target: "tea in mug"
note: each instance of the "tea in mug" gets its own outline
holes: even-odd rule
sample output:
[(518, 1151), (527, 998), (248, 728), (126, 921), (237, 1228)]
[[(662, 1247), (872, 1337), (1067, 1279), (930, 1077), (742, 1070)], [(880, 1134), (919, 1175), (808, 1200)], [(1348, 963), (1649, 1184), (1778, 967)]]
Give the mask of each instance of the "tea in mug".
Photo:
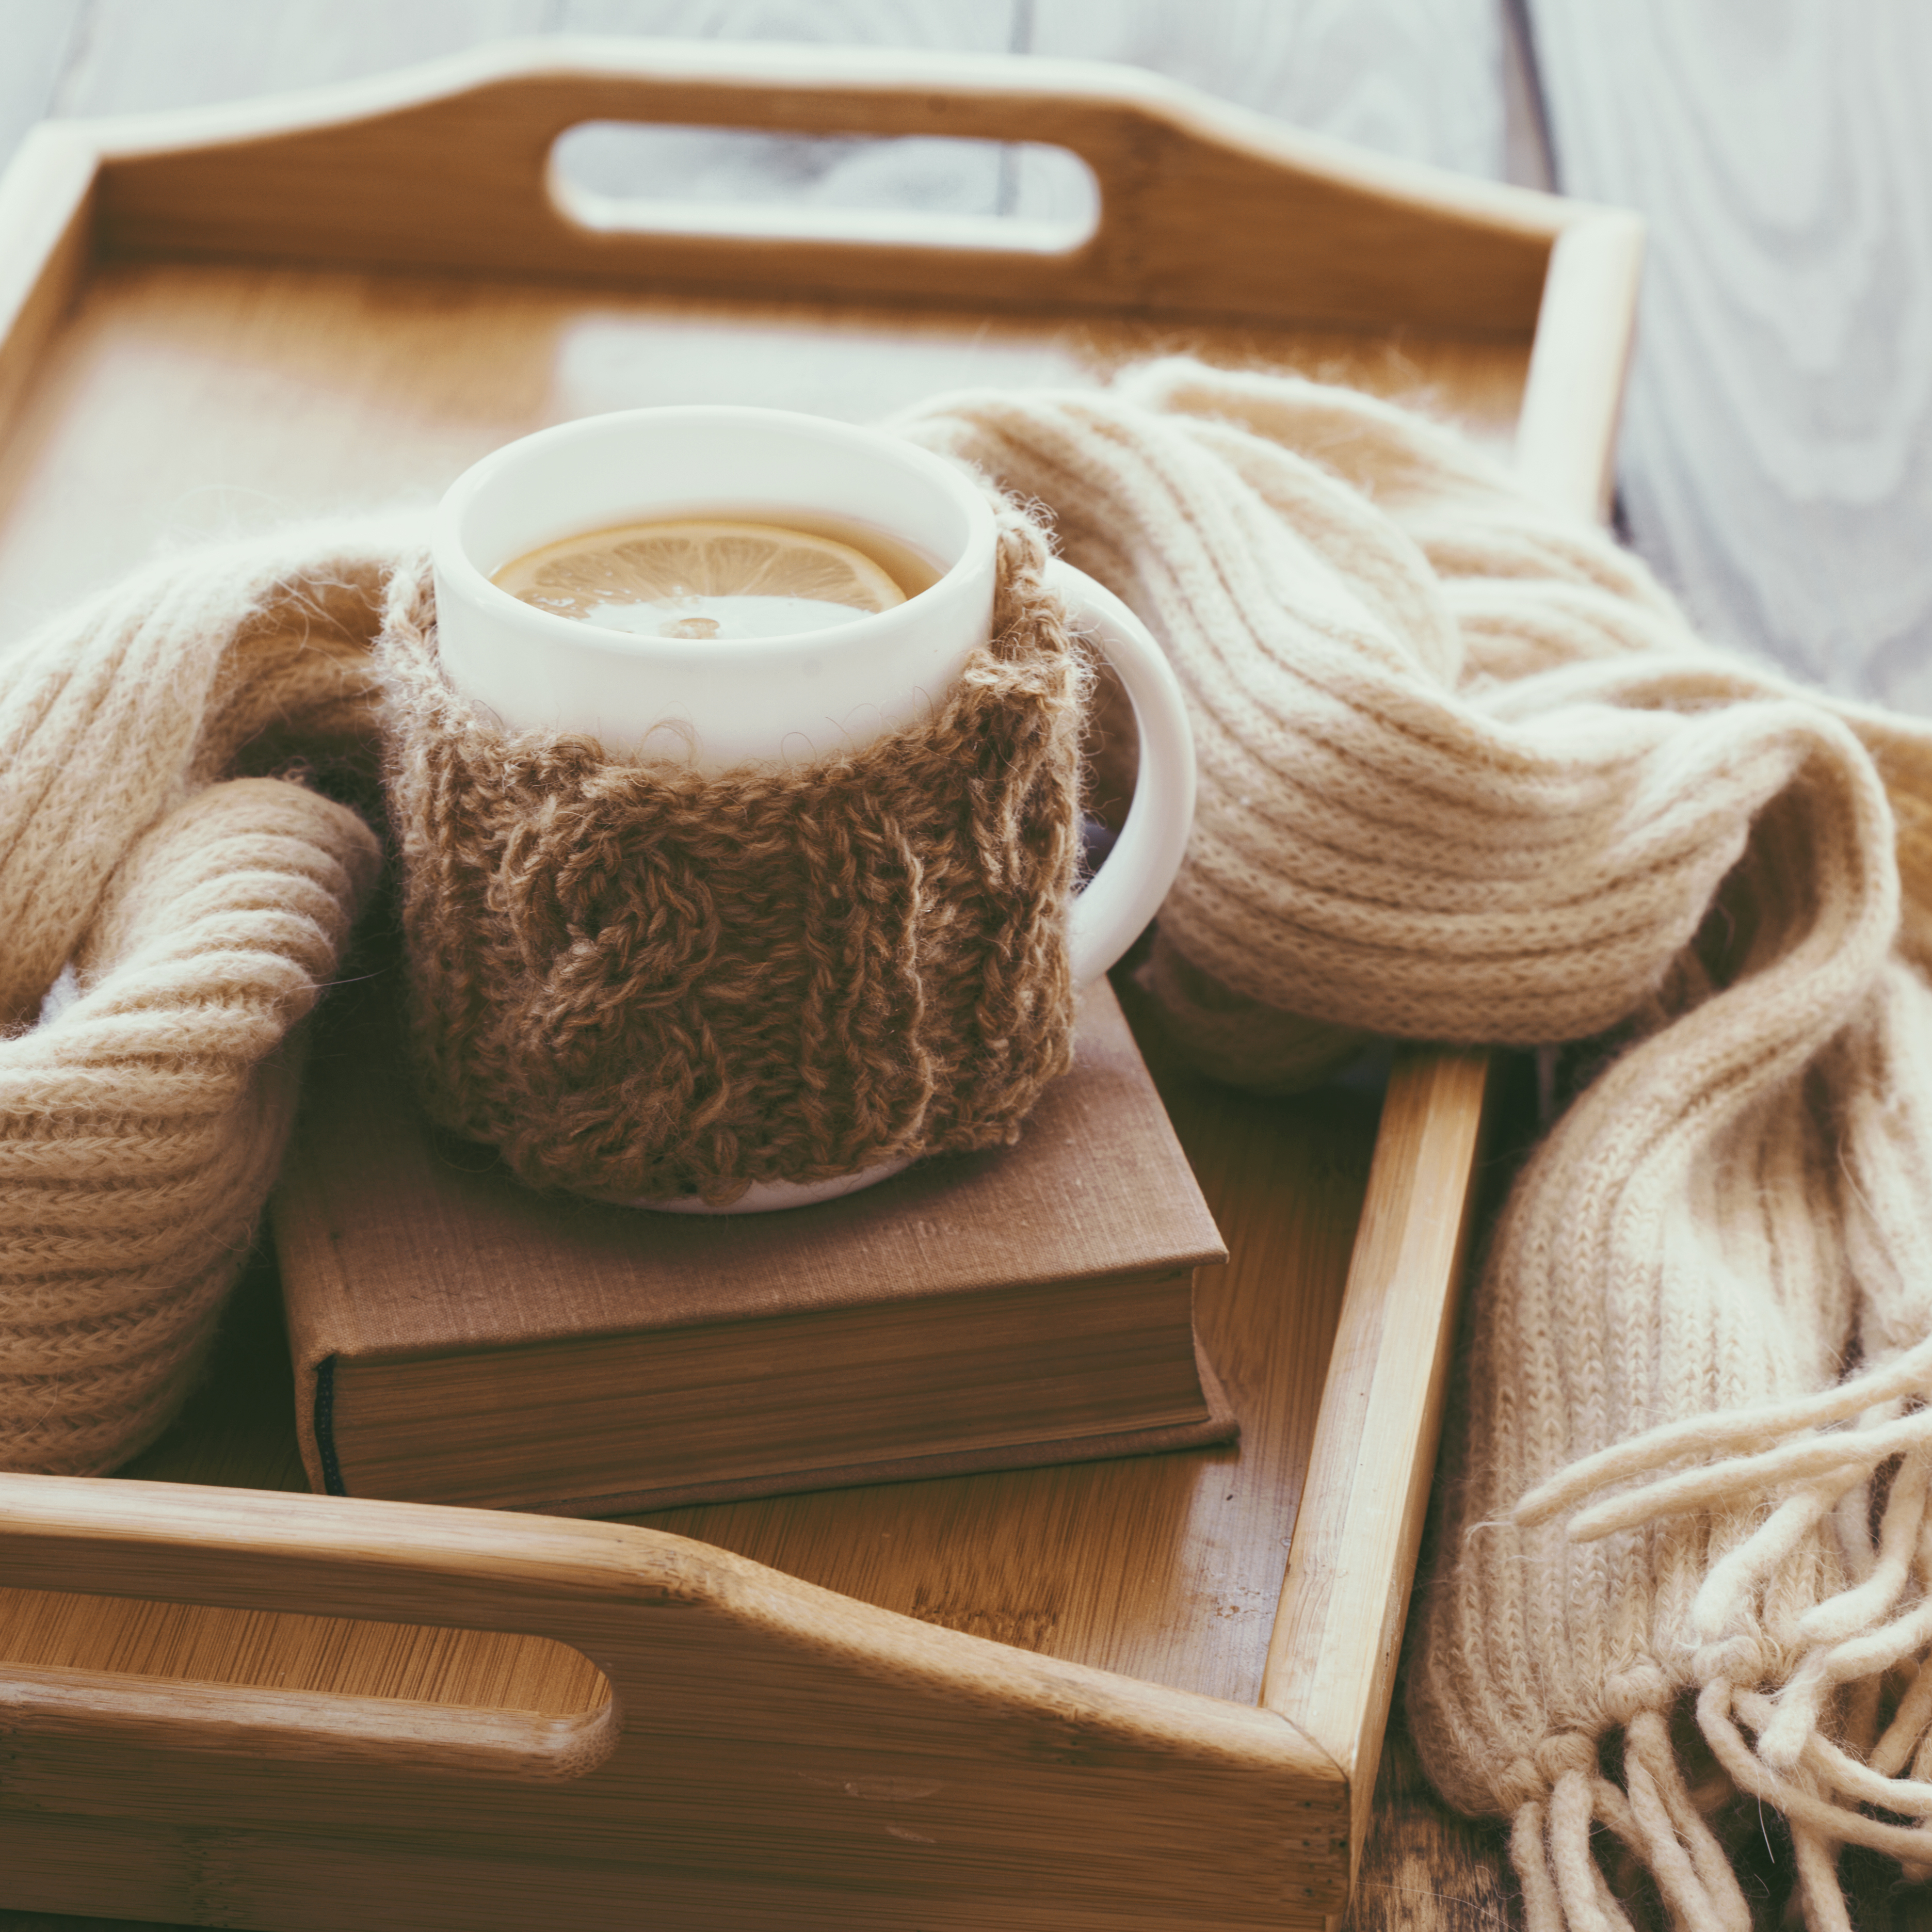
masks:
[(495, 584), (534, 608), (635, 636), (700, 640), (784, 637), (824, 629), (898, 605), (938, 580), (938, 567), (887, 533), (844, 524), (816, 528), (729, 517), (689, 517), (631, 524), (564, 538), (518, 558), (494, 574)]

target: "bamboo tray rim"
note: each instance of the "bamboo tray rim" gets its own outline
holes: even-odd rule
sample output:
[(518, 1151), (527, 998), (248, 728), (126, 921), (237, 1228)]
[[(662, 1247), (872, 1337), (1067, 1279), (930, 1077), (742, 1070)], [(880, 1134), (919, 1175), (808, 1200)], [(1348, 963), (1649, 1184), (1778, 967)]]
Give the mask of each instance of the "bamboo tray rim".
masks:
[[(1236, 150), (1270, 167), (1336, 183), (1463, 223), (1472, 220), (1547, 242), (1592, 213), (1616, 212), (1502, 182), (1452, 175), (1436, 166), (1291, 124), (1157, 73), (1123, 62), (1039, 56), (569, 34), (505, 37), (436, 59), (366, 77), (190, 108), (65, 118), (40, 125), (76, 136), (109, 160), (240, 144), (309, 129), (329, 130), (479, 92), (499, 83), (619, 75), (683, 86), (691, 94), (686, 107), (653, 106), (652, 123), (770, 130), (782, 124), (770, 107), (753, 116), (732, 99), (741, 89), (805, 88), (893, 104), (934, 93), (992, 105), (1088, 106), (1128, 113), (1205, 144)], [(1077, 128), (1043, 142), (1080, 152)], [(824, 115), (814, 111), (801, 124), (824, 128)]]

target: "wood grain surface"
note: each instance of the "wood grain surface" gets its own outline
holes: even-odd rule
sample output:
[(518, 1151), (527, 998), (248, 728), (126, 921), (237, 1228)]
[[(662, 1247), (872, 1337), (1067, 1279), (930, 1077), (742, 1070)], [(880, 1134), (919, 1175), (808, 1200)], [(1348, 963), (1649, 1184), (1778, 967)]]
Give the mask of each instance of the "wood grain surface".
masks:
[[(36, 622), (165, 544), (244, 532), (297, 516), (387, 505), (426, 512), (446, 484), (490, 449), (545, 422), (597, 410), (728, 398), (866, 422), (953, 386), (1087, 381), (1118, 362), (1154, 352), (1192, 350), (1227, 362), (1280, 362), (1387, 393), (1424, 394), (1494, 446), (1506, 446), (1526, 369), (1521, 345), (1448, 340), (1371, 343), (1338, 332), (1198, 328), (1096, 318), (1042, 331), (1023, 322), (890, 316), (848, 304), (766, 304), (754, 311), (712, 301), (595, 296), (519, 281), (457, 285), (432, 278), (371, 279), (350, 271), (185, 270), (156, 264), (98, 274), (0, 456), (0, 647), (21, 641)], [(455, 316), (476, 346), (476, 362), (442, 353)]]
[[(129, 1874), (150, 1904), (245, 1926), (260, 1910), (292, 1931), (340, 1922), (326, 1898), (290, 1877), (333, 1865), (332, 1845), (361, 1875), (339, 1893), (341, 1914), (378, 1932), (519, 1932), (535, 1918), (558, 1858), (584, 1861), (564, 1895), (574, 1923), (616, 1932), (650, 1902), (718, 1926), (1088, 1928), (1156, 1927), (1183, 1913), (1229, 1929), (1315, 1924), (1345, 1895), (1348, 1867), (1342, 1785), (1327, 1756), (1272, 1713), (1147, 1685), (885, 1613), (681, 1538), (614, 1526), (340, 1499), (19, 1476), (0, 1478), (14, 1587), (100, 1586), (249, 1611), (298, 1601), (322, 1617), (425, 1623), (554, 1639), (597, 1663), (611, 1696), (566, 1714), (498, 1710), (14, 1669), (0, 1684), (0, 1718), (10, 1730), (5, 1876), (14, 1900), (106, 1904), (117, 1894), (111, 1872), (80, 1884), (56, 1868), (61, 1838), (89, 1817), (129, 1818), (171, 1846), (181, 1872)], [(434, 1905), (412, 1904), (411, 1891), (440, 1874)], [(20, 1856), (42, 1830), (53, 1858)]]
[(1634, 542), (1712, 632), (1834, 689), (1924, 712), (1932, 704), (1932, 11), (1913, 0), (1796, 0), (1772, 8), (1635, 0), (1612, 10), (1582, 0), (1532, 0), (1536, 48), (1546, 92), (1558, 180), (1564, 191), (1636, 208), (1650, 224), (1650, 260), (1622, 448), (1622, 494)]
[[(360, 452), (399, 422), (384, 487), (421, 502), (470, 456), (538, 419), (680, 394), (712, 355), (737, 351), (734, 382), (781, 384), (785, 399), (859, 418), (958, 380), (1034, 380), (1089, 374), (1127, 354), (1185, 346), (1234, 360), (1288, 358), (1321, 374), (1436, 400), (1504, 443), (1523, 378), (1517, 350), (1424, 341), (1369, 349), (1354, 339), (1097, 323), (1042, 338), (1028, 330), (879, 328), (861, 311), (807, 306), (752, 318), (707, 304), (568, 303), (509, 284), (484, 292), (502, 318), (492, 388), (479, 393), (440, 361), (449, 290), (375, 288), (363, 277), (318, 272), (300, 284), (241, 269), (196, 283), (163, 268), (122, 270), (101, 284), (0, 474), (0, 498), (14, 506), (0, 559), (0, 638), (164, 539), (367, 500)], [(1045, 0), (988, 4), (247, 4), (244, 0), (6, 0), (0, 63), (0, 157), (35, 113), (124, 111), (302, 86), (384, 68), (502, 33), (557, 31), (769, 36), (1136, 60), (1302, 123), (1478, 173), (1534, 174), (1522, 93), (1505, 87), (1507, 38), (1489, 0), (1228, 4), (1192, 10)], [(908, 1563), (882, 1570), (868, 1592), (932, 1622), (1169, 1680), (1183, 1651), (1175, 1616), (1138, 1626), (1106, 1601), (1021, 1602), (1002, 1576), (961, 1577), (948, 1536), (928, 1534)], [(1382, 1824), (1360, 1877), (1354, 1924), (1465, 1923), (1501, 1898), (1493, 1836), (1442, 1828), (1397, 1736), (1378, 1789)], [(1046, 189), (1022, 160), (968, 156), (975, 177), (907, 182), (862, 151), (824, 159), (794, 150), (735, 156), (738, 192), (778, 200), (944, 194), (993, 215), (1024, 212)], [(1211, 1675), (1226, 1694), (1255, 1695), (1268, 1634), (1251, 1600), (1270, 1585), (1225, 1573), (1204, 1605), (1234, 1639)], [(813, 1534), (745, 1514), (698, 1530), (810, 1574)], [(1242, 1512), (1292, 1510), (1295, 1498), (1241, 1490), (1204, 1514), (1190, 1505), (1175, 1524), (1210, 1551), (1238, 1533)], [(209, 1467), (256, 1466), (277, 1424), (266, 1412), (224, 1414)], [(1260, 1159), (1223, 1096), (1174, 1100)], [(1042, 1516), (1045, 1540), (1085, 1533), (1091, 1512), (1066, 1496)], [(264, 422), (312, 458), (298, 470), (265, 456)], [(6, 1931), (92, 1922), (0, 1913)], [(74, 1855), (139, 1858), (132, 1835)], [(1321, 1344), (1312, 1336), (1296, 1372), (1319, 1374)], [(1448, 1894), (1448, 1919), (1431, 1918), (1426, 1901)]]

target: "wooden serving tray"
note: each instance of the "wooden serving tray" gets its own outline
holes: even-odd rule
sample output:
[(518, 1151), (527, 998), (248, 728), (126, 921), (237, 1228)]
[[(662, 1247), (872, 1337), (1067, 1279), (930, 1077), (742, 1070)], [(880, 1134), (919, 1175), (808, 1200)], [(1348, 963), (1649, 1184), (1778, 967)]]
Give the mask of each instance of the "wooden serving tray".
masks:
[[(0, 1476), (0, 1905), (211, 1924), (369, 1932), (550, 1927), (1146, 1928), (1314, 1926), (1342, 1907), (1362, 1839), (1436, 1443), (1486, 1077), (1480, 1055), (1406, 1050), (1381, 1102), (1342, 1089), (1275, 1103), (1221, 1090), (1167, 1063), (1142, 1036), (1234, 1259), (1200, 1298), (1202, 1331), (1244, 1421), (1234, 1449), (674, 1511), (622, 1525), (307, 1496), (302, 1488), (272, 1282), (250, 1280), (196, 1412), (118, 1479)], [(0, 185), (0, 635), (113, 574), (164, 538), (300, 512), (433, 496), (485, 449), (560, 416), (657, 401), (758, 400), (862, 418), (957, 384), (1083, 380), (1156, 350), (1298, 368), (1426, 400), (1502, 448), (1550, 494), (1591, 508), (1603, 495), (1633, 310), (1640, 237), (1633, 220), (1354, 153), (1127, 70), (1030, 61), (547, 40), (309, 98), (158, 120), (44, 126)], [(556, 137), (593, 118), (1064, 142), (1099, 179), (1098, 227), (1067, 251), (589, 228), (566, 217), (545, 184)]]

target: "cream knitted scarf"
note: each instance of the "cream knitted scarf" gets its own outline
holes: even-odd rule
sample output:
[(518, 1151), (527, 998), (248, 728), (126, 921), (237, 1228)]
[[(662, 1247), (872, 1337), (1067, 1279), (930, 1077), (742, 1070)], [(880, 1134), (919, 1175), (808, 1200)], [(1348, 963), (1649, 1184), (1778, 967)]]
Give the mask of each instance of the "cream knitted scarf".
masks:
[(86, 1474), (112, 1468), (158, 1434), (190, 1385), (277, 1167), (292, 1108), (297, 1066), (284, 1040), (328, 977), (380, 862), (376, 839), (356, 813), (281, 776), (296, 748), (325, 756), (366, 736), (370, 694), (367, 649), (398, 532), (378, 527), (208, 550), (158, 566), (50, 625), (0, 668), (0, 1466)]
[(1098, 394), (952, 398), (912, 428), (1052, 508), (1069, 556), (1126, 596), (1160, 633), (1190, 693), (1204, 782), (1188, 866), (1162, 912), (1150, 983), (1203, 1064), (1247, 1084), (1287, 1085), (1346, 1048), (1355, 1030), (1534, 1046), (1616, 1033), (1615, 1057), (1539, 1150), (1511, 1199), (1476, 1298), (1468, 1378), (1411, 1696), (1414, 1729), (1433, 1777), (1459, 1804), (1514, 1820), (1513, 1848), (1535, 1932), (1625, 1922), (1591, 1851), (1593, 1822), (1620, 1837), (1687, 1924), (1744, 1928), (1744, 1899), (1676, 1762), (1669, 1724), (1686, 1701), (1730, 1776), (1789, 1814), (1812, 1922), (1843, 1924), (1834, 1852), (1850, 1840), (1932, 1864), (1932, 1783), (1893, 1774), (1932, 1748), (1932, 999), (1925, 981), (1932, 730), (1832, 704), (1702, 645), (1642, 570), (1598, 533), (1538, 506), (1460, 441), (1408, 415), (1331, 388), (1167, 363)]
[[(901, 427), (1051, 508), (1069, 556), (1135, 603), (1163, 640), (1188, 692), (1203, 770), (1198, 828), (1148, 970), (1178, 1036), (1208, 1069), (1252, 1085), (1286, 1087), (1349, 1052), (1365, 1032), (1537, 1045), (1586, 1040), (1607, 1064), (1535, 1154), (1506, 1211), (1475, 1300), (1469, 1369), (1412, 1696), (1432, 1774), (1458, 1803), (1504, 1816), (1537, 1932), (1624, 1922), (1592, 1851), (1593, 1825), (1622, 1839), (1687, 1924), (1742, 1929), (1749, 1915), (1677, 1762), (1670, 1724), (1688, 1708), (1736, 1783), (1788, 1814), (1813, 1923), (1842, 1925), (1834, 1848), (1852, 1840), (1932, 1862), (1932, 734), (1818, 698), (1702, 645), (1643, 571), (1595, 531), (1540, 506), (1454, 435), (1349, 392), (1170, 362), (1099, 392), (952, 397)], [(292, 754), (364, 742), (379, 579), (410, 550), (394, 532), (320, 532), (166, 564), (58, 626), (0, 672), (5, 1003), (16, 1030), (0, 1050), (0, 1454), (16, 1467), (105, 1468), (153, 1432), (182, 1388), (278, 1152), (290, 1076), (282, 1037), (328, 973), (374, 848), (352, 814), (272, 773)], [(32, 1022), (66, 962), (79, 996)]]

